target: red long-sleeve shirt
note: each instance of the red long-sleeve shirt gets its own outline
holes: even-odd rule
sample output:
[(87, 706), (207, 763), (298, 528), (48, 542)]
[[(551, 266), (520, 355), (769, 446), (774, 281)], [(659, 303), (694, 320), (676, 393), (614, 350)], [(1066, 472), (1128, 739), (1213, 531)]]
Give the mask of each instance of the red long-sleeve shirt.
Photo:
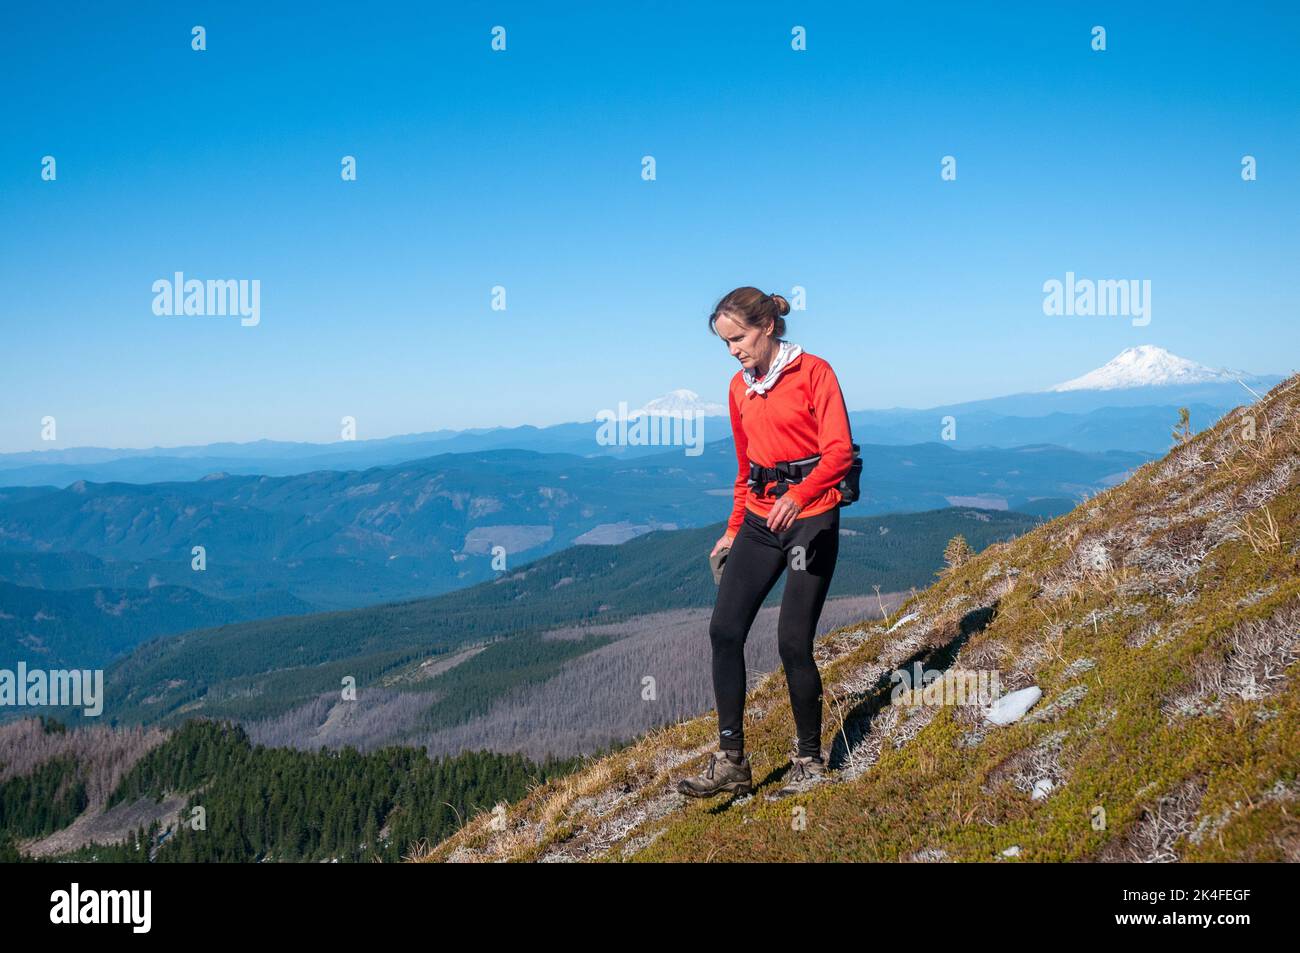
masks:
[(728, 524), (727, 533), (739, 531), (746, 508), (765, 518), (779, 497), (760, 495), (748, 486), (749, 460), (763, 467), (772, 467), (779, 461), (793, 461), (821, 454), (821, 460), (801, 482), (790, 485), (787, 494), (802, 506), (797, 519), (815, 515), (837, 507), (842, 497), (836, 486), (848, 472), (853, 458), (848, 414), (836, 375), (826, 360), (803, 351), (780, 372), (777, 382), (764, 393), (747, 393), (742, 371), (738, 371), (729, 384), (730, 415), (739, 469), (735, 483), (733, 508)]

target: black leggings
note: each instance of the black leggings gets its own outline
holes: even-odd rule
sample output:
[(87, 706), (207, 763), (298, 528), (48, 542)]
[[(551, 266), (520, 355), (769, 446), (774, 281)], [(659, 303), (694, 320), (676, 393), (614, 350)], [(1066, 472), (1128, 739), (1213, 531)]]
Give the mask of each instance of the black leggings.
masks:
[(778, 621), (778, 646), (785, 672), (798, 736), (798, 755), (821, 756), (822, 684), (813, 656), (813, 640), (835, 566), (839, 541), (839, 507), (822, 513), (795, 519), (791, 527), (778, 534), (768, 528), (766, 519), (746, 509), (743, 522), (734, 539), (724, 567), (710, 626), (713, 676), (719, 723), (719, 747), (743, 752), (743, 713), (746, 690), (744, 643), (762, 603), (788, 564), (789, 568)]

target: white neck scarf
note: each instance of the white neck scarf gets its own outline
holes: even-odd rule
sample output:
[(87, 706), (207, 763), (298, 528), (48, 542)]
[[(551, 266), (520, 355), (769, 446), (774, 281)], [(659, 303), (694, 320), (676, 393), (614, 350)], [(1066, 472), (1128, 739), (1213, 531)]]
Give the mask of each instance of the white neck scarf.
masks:
[(770, 389), (776, 382), (783, 368), (802, 352), (802, 347), (781, 339), (778, 353), (772, 361), (764, 377), (760, 380), (748, 369), (742, 368), (743, 379), (747, 385), (746, 395), (752, 392), (763, 393)]

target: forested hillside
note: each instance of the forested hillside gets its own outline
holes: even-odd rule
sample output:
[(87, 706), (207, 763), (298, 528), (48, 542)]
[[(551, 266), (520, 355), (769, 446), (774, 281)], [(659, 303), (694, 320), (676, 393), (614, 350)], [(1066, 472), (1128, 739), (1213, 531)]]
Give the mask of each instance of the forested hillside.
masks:
[[(254, 621), (195, 631), (147, 643), (106, 671), (104, 719), (121, 724), (175, 724), (194, 714), (251, 721), (283, 715), (327, 693), (337, 694), (343, 678), (355, 678), (357, 686), (423, 693), (424, 727), (439, 727), (481, 711), (510, 687), (550, 678), (570, 660), (603, 644), (600, 640), (558, 643), (540, 638), (554, 628), (624, 621), (658, 610), (711, 606), (715, 590), (705, 557), (723, 527), (719, 524), (702, 529), (652, 532), (616, 546), (576, 546), (498, 575), (498, 579), (439, 597), (353, 610)], [(928, 513), (845, 517), (832, 597), (897, 591), (925, 584), (941, 564), (944, 542), (959, 531), (977, 548), (1017, 535), (1037, 524), (1038, 518), (1013, 512), (952, 508)], [(433, 680), (417, 677), (423, 665), (473, 645), (483, 645), (484, 651)], [(46, 714), (76, 723), (79, 714), (50, 709)], [(783, 591), (783, 581), (768, 599), (775, 605)]]
[[(87, 796), (90, 762), (63, 755), (43, 762), (33, 773), (0, 781), (0, 853), (22, 849), (58, 859), (127, 862), (392, 861), (421, 848), (421, 842), (451, 834), (468, 815), (523, 795), (535, 785), (574, 769), (583, 759), (549, 760), (536, 766), (520, 756), (478, 752), (432, 761), (422, 750), (393, 747), (366, 754), (351, 750), (309, 752), (253, 746), (239, 726), (195, 719), (138, 757), (97, 807), (109, 813), (128, 805), (161, 805), (172, 797), (171, 809), (119, 832), (120, 840), (47, 855), (42, 838), (70, 825), (91, 802)], [(47, 731), (62, 736), (65, 728), (47, 724)]]

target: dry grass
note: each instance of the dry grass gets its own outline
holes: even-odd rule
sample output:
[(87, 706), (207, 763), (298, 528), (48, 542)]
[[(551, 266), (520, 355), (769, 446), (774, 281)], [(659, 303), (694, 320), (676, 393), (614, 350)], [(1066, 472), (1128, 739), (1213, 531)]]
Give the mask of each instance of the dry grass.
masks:
[(1268, 507), (1264, 506), (1261, 513), (1251, 513), (1242, 518), (1237, 525), (1241, 533), (1248, 541), (1255, 554), (1260, 555), (1278, 550), (1282, 546), (1279, 528)]

